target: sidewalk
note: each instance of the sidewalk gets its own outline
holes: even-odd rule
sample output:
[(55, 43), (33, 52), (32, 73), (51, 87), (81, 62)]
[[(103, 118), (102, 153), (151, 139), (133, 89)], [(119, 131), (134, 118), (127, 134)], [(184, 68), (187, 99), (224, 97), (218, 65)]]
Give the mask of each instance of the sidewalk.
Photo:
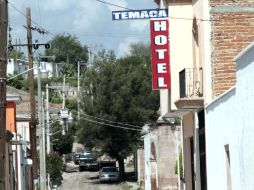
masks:
[(129, 187), (130, 190), (139, 190), (140, 187), (138, 186), (137, 182), (126, 182), (126, 183)]

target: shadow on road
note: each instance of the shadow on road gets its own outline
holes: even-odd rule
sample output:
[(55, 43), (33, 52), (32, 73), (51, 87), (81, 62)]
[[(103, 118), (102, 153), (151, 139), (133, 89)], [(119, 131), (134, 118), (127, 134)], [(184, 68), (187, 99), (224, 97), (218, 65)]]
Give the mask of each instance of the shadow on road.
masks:
[(123, 181), (132, 182), (136, 182), (137, 180), (136, 175), (135, 177), (135, 172), (133, 171), (131, 172), (126, 172), (125, 175), (125, 180)]

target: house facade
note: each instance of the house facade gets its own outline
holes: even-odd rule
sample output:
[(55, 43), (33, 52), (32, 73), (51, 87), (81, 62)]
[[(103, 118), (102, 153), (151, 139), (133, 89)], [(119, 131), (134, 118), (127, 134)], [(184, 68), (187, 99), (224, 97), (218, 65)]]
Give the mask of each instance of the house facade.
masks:
[[(217, 140), (217, 136), (210, 135), (208, 128), (215, 127), (206, 121), (207, 113), (204, 107), (236, 84), (236, 63), (233, 58), (246, 46), (254, 40), (254, 27), (253, 22), (254, 12), (253, 1), (249, 0), (239, 1), (223, 0), (155, 0), (158, 6), (162, 4), (169, 10), (170, 52), (170, 62), (172, 87), (170, 93), (170, 103), (167, 113), (161, 112), (164, 121), (173, 118), (177, 119), (181, 121), (182, 140), (184, 184), (185, 189), (191, 190), (198, 189), (204, 190), (208, 188), (211, 182), (207, 179), (212, 177), (208, 171), (210, 167), (215, 167), (214, 163), (210, 162), (207, 154), (212, 142)], [(167, 106), (167, 94), (160, 99)], [(209, 135), (210, 141), (205, 140), (207, 135)], [(171, 127), (168, 123), (164, 126)]]
[(253, 180), (254, 175), (253, 168), (254, 168), (253, 147), (254, 143), (253, 138), (254, 130), (252, 124), (254, 121), (252, 110), (254, 103), (254, 88), (252, 84), (254, 68), (254, 42), (237, 55), (235, 59), (237, 63), (236, 70), (236, 85), (215, 99), (205, 107), (207, 128), (206, 131), (207, 165), (207, 188), (212, 189), (225, 190), (223, 189), (236, 190), (254, 189), (254, 184)]
[[(206, 129), (214, 127), (206, 123), (206, 114), (204, 111), (204, 105), (208, 104), (223, 93), (235, 85), (236, 79), (236, 64), (233, 59), (243, 48), (254, 40), (252, 20), (250, 18), (254, 16), (253, 2), (249, 1), (231, 1), (201, 0), (191, 1), (185, 0), (173, 1), (167, 0), (169, 12), (176, 7), (185, 7), (192, 6), (192, 17), (188, 17), (192, 20), (192, 27), (191, 31), (185, 30), (192, 33), (192, 42), (193, 64), (191, 68), (200, 70), (197, 72), (188, 73), (188, 67), (179, 72), (179, 83), (180, 89), (179, 100), (172, 99), (178, 110), (185, 111), (185, 114), (174, 114), (182, 119), (183, 135), (184, 165), (185, 183), (186, 189), (208, 189), (208, 184), (207, 167), (214, 167), (214, 164), (209, 162), (208, 156), (206, 155), (209, 145), (212, 141), (206, 142), (206, 135), (210, 132)], [(178, 14), (178, 18), (189, 19)], [(215, 142), (218, 136), (213, 136)], [(172, 16), (168, 21), (175, 19)], [(178, 54), (182, 54), (179, 48)], [(170, 117), (166, 113), (165, 117)], [(189, 91), (191, 89), (195, 90)]]
[[(15, 73), (17, 74), (21, 74), (22, 73), (23, 78), (27, 78), (28, 76), (27, 72), (25, 72), (29, 69), (28, 62), (27, 60), (15, 59), (9, 59), (7, 66), (7, 74), (12, 75)], [(40, 63), (41, 75), (42, 78), (50, 78), (55, 77), (57, 78), (62, 76), (61, 69), (61, 64), (58, 63), (41, 61)], [(33, 70), (35, 76), (37, 76), (38, 72), (37, 68)], [(34, 67), (38, 67), (38, 64), (35, 60)]]

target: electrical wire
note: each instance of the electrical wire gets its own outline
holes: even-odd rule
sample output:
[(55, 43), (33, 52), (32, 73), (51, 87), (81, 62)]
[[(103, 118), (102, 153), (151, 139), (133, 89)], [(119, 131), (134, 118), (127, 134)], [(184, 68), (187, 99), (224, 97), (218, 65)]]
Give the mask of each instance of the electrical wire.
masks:
[[(7, 1), (8, 3), (9, 4), (18, 12), (26, 18), (26, 14), (18, 8), (12, 3), (9, 1)], [(49, 34), (54, 35), (54, 34), (44, 27), (39, 24), (33, 20), (31, 18), (31, 22), (44, 30)]]
[(112, 127), (124, 129), (129, 130), (140, 131), (141, 133), (141, 129), (127, 128), (129, 127), (118, 126), (105, 123), (92, 120), (86, 118), (82, 118), (85, 120), (89, 122), (90, 122), (103, 125)]
[(111, 3), (101, 0), (97, 0), (95, 1), (101, 2), (101, 3), (110, 5), (116, 7), (128, 10), (133, 10), (126, 7), (121, 6), (116, 4)]
[[(79, 113), (82, 115), (90, 117), (96, 119), (103, 121), (109, 122), (110, 123), (114, 123), (127, 126), (132, 127), (139, 128), (137, 129), (142, 129), (142, 127), (134, 125), (132, 125), (124, 123), (114, 121), (108, 120), (93, 116), (83, 113)], [(73, 111), (76, 112), (78, 111)]]
[[(117, 7), (128, 10), (132, 10), (134, 9), (130, 9), (126, 7), (125, 7), (115, 4), (111, 3), (101, 0), (96, 0), (96, 1), (106, 4), (116, 7)], [(187, 20), (194, 20), (194, 18), (190, 18), (178, 17), (174, 17), (170, 16), (167, 18), (172, 19)], [(208, 22), (213, 21), (220, 21), (220, 19), (208, 19), (196, 18), (197, 21), (210, 21)], [(223, 19), (230, 20), (235, 20), (235, 18), (231, 18), (233, 17), (229, 18), (225, 18)], [(253, 17), (247, 17), (245, 18), (249, 18), (253, 19)]]
[[(93, 123), (99, 124), (101, 125), (113, 127), (127, 130), (140, 131), (142, 131), (142, 127), (139, 127), (139, 129), (127, 127), (116, 125), (106, 123), (92, 120), (87, 118), (82, 118), (83, 120)], [(49, 122), (49, 124), (51, 124), (57, 121), (59, 121), (59, 118), (56, 118), (56, 119)], [(122, 124), (125, 125), (134, 127), (138, 127), (136, 126), (128, 125), (126, 124)], [(89, 115), (82, 113), (80, 114), (83, 115), (89, 116)], [(114, 123), (112, 121), (106, 120), (104, 120), (110, 122)], [(73, 110), (72, 111), (77, 113), (77, 111)], [(99, 119), (101, 118), (94, 117), (94, 118)], [(119, 122), (114, 122), (117, 123)], [(119, 124), (121, 124), (120, 122)], [(40, 125), (39, 127), (41, 127)]]

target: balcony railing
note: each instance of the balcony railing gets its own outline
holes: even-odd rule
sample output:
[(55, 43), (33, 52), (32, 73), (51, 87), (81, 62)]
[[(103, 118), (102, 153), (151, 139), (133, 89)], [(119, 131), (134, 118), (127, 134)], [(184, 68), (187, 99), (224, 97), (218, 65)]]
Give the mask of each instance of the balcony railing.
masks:
[(201, 68), (186, 68), (179, 72), (180, 91), (180, 98), (189, 98), (202, 97), (203, 95), (203, 69)]

